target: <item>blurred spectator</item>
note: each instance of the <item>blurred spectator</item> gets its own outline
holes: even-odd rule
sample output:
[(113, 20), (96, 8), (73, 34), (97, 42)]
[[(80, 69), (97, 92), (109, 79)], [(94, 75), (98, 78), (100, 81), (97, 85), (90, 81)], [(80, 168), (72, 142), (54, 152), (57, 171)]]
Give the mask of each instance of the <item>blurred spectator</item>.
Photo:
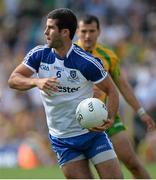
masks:
[(35, 168), (41, 166), (49, 166), (56, 164), (56, 159), (54, 154), (52, 155), (50, 148), (49, 144), (48, 146), (48, 141), (40, 134), (33, 132), (28, 132), (27, 136), (26, 137), (20, 145), (18, 151), (18, 155), (17, 155), (19, 167), (27, 169)]

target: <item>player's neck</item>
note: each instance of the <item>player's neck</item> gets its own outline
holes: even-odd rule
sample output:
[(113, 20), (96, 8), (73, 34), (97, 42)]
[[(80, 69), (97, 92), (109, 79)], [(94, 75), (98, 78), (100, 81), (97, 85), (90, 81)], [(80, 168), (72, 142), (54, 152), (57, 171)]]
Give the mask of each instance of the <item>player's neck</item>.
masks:
[(94, 48), (89, 48), (85, 49), (85, 51), (92, 53), (93, 49)]
[(94, 47), (87, 47), (82, 49), (86, 50), (85, 51), (92, 53), (94, 49)]
[(72, 43), (72, 41), (70, 42), (66, 42), (62, 47), (58, 48), (54, 48), (55, 53), (60, 57), (63, 58), (65, 57), (71, 47)]
[(92, 46), (88, 47), (85, 47), (82, 43), (81, 46), (85, 51), (92, 53), (96, 45), (96, 44)]

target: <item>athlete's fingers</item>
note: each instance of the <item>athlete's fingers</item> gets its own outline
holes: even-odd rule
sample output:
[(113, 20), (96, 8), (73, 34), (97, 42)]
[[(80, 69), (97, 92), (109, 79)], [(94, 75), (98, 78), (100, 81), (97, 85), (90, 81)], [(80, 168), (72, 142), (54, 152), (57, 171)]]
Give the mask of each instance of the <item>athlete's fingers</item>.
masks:
[(152, 131), (155, 130), (155, 122), (146, 112), (145, 114), (141, 116), (141, 120), (146, 124), (147, 128), (148, 131)]
[(147, 127), (148, 131), (152, 131), (155, 130), (155, 124), (153, 122), (149, 121), (148, 123), (147, 121)]
[(53, 92), (52, 91), (48, 89), (44, 89), (43, 91), (49, 96), (52, 96)]
[(48, 79), (49, 80), (45, 83), (48, 85), (53, 87), (54, 86), (58, 86), (60, 83), (57, 81), (55, 81)]
[(59, 91), (58, 90), (58, 87), (60, 83), (58, 82), (57, 78), (56, 78), (50, 77), (52, 78), (48, 78), (47, 82), (45, 84), (45, 88), (46, 88), (55, 92)]
[(59, 82), (57, 78), (58, 77), (51, 77), (47, 79), (50, 80), (48, 81), (54, 83), (59, 84)]
[(99, 132), (107, 130), (109, 126), (108, 123), (105, 122), (102, 126), (99, 126), (88, 129), (91, 131), (95, 131)]
[(56, 92), (58, 91), (58, 86), (54, 84), (52, 85), (47, 84), (45, 85), (45, 89), (46, 89)]

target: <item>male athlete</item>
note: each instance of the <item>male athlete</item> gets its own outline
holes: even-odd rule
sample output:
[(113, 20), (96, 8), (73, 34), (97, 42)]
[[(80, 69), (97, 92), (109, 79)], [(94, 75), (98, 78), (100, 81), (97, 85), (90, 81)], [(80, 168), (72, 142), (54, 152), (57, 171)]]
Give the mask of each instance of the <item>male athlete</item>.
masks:
[[(77, 18), (71, 10), (64, 8), (60, 8), (52, 11), (48, 14), (44, 33), (48, 44), (42, 46), (38, 46), (33, 49), (26, 55), (22, 64), (21, 64), (14, 70), (9, 79), (9, 83), (10, 87), (19, 90), (27, 90), (37, 86), (40, 90), (46, 114), (49, 131), (49, 138), (53, 148), (57, 155), (58, 162), (66, 178), (73, 179), (92, 179), (92, 174), (89, 165), (89, 160), (93, 163), (101, 179), (112, 179), (122, 178), (122, 174), (120, 168), (119, 163), (110, 141), (106, 133), (102, 132), (112, 125), (113, 121), (118, 109), (118, 94), (115, 87), (106, 71), (103, 68), (101, 61), (83, 50), (76, 45), (71, 43), (77, 28)], [(99, 127), (96, 127), (91, 131), (82, 128), (75, 117), (76, 106), (83, 100), (90, 97), (93, 97), (93, 84), (95, 84), (103, 91), (107, 93), (109, 98), (108, 105), (108, 111), (109, 117), (108, 121)], [(33, 73), (38, 73), (38, 78), (32, 78)], [(92, 72), (93, 72), (97, 75), (95, 76)]]
[[(135, 111), (140, 117), (143, 122), (146, 123), (148, 130), (153, 130), (155, 126), (154, 122), (150, 116), (144, 110), (139, 103), (134, 94), (131, 87), (123, 76), (120, 69), (119, 60), (115, 54), (110, 49), (105, 47), (101, 44), (97, 43), (97, 39), (100, 33), (100, 27), (98, 17), (90, 15), (85, 15), (79, 19), (77, 32), (78, 40), (77, 44), (85, 50), (89, 52), (96, 57), (100, 58), (102, 60), (104, 67), (110, 74), (113, 80), (117, 86), (119, 90), (125, 99), (128, 103)], [(121, 121), (119, 115), (117, 115), (114, 122), (113, 126), (106, 131), (109, 136), (111, 137), (113, 145), (119, 159), (123, 162), (133, 175), (136, 178), (142, 178), (146, 179), (151, 177), (150, 176), (141, 163), (138, 158), (135, 152), (125, 131), (125, 127)], [(99, 98), (104, 101), (105, 99), (105, 94), (96, 87), (94, 87), (95, 97)]]

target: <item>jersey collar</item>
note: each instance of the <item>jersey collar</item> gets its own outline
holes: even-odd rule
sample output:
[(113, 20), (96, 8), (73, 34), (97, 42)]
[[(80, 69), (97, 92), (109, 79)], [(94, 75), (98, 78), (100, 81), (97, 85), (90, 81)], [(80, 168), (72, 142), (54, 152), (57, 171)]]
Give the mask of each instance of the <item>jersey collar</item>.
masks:
[(66, 55), (67, 59), (68, 58), (72, 50), (73, 50), (74, 44), (72, 44)]
[[(73, 49), (74, 45), (75, 44), (72, 44), (65, 57), (66, 58), (68, 58)], [(60, 59), (64, 59), (65, 58), (60, 58), (55, 52), (53, 48), (52, 47), (52, 51), (55, 55), (57, 57)]]

